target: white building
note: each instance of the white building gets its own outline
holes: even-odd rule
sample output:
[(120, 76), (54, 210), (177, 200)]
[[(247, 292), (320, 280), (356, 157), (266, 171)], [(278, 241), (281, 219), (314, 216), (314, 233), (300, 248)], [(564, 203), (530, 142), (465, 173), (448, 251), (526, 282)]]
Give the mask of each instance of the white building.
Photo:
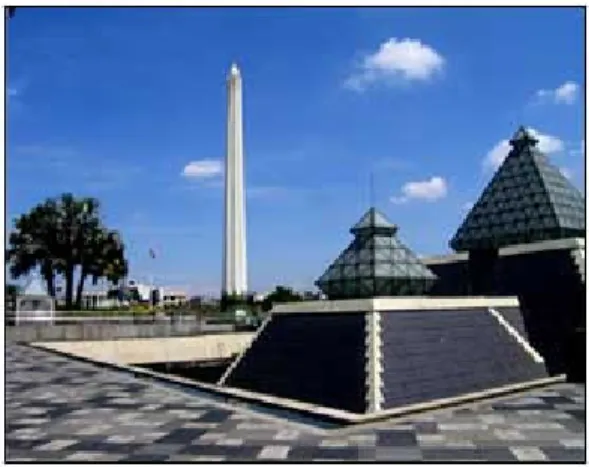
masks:
[[(158, 286), (154, 287), (147, 284), (143, 284), (133, 280), (128, 280), (126, 288), (131, 291), (136, 291), (140, 303), (150, 303), (152, 290), (157, 290), (158, 299), (156, 306), (160, 307), (179, 306), (187, 302), (188, 298), (186, 292), (180, 289), (166, 286)], [(120, 306), (129, 305), (129, 301), (121, 300), (120, 293), (120, 288), (113, 288), (109, 290), (91, 291), (83, 292), (82, 306), (86, 309), (100, 309), (111, 308)]]

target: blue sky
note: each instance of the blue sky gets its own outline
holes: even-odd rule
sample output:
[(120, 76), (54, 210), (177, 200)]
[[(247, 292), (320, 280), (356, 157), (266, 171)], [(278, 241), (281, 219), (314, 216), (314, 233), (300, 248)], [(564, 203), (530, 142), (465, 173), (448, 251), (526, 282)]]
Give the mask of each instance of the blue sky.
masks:
[[(22, 8), (7, 26), (7, 215), (10, 220), (43, 199), (66, 191), (100, 198), (107, 226), (119, 229), (128, 248), (132, 276), (142, 281), (152, 275), (158, 283), (185, 287), (192, 292), (216, 293), (220, 287), (223, 210), (222, 174), (216, 168), (224, 157), (226, 93), (225, 78), (233, 59), (240, 65), (244, 82), (244, 144), (247, 192), (247, 240), (250, 289), (260, 291), (279, 283), (307, 289), (351, 239), (348, 229), (370, 205), (369, 174), (374, 173), (376, 206), (400, 227), (399, 237), (418, 254), (440, 254), (449, 250), (447, 243), (505, 153), (505, 142), (521, 123), (538, 131), (541, 146), (577, 187), (584, 188), (584, 11), (571, 8), (371, 8), (337, 9), (305, 8), (140, 8)], [(205, 169), (183, 176), (185, 166), (201, 167), (206, 160)], [(157, 259), (149, 259), (148, 248), (157, 250)]]

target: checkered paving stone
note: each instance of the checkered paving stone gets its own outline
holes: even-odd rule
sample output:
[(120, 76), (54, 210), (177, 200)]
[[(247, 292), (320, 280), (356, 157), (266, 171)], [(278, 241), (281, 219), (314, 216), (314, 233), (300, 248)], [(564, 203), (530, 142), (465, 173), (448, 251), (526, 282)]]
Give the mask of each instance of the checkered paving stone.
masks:
[(212, 462), (240, 460), (279, 461), (480, 461), (502, 462), (517, 461), (585, 461), (585, 385), (560, 384), (508, 398), (465, 407), (430, 412), (402, 420), (380, 422), (358, 427), (327, 430), (300, 424), (196, 395), (151, 381), (136, 379), (133, 375), (78, 361), (26, 346), (6, 344), (6, 461), (133, 462)]

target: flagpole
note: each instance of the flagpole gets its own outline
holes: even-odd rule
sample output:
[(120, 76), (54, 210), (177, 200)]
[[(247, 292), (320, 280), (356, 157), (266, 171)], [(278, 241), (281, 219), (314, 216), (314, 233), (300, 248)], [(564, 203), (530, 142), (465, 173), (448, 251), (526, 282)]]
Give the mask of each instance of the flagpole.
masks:
[(150, 276), (150, 293), (149, 297), (150, 305), (150, 311), (153, 311), (154, 307), (154, 303), (153, 299), (154, 293), (154, 278), (153, 271)]
[[(149, 306), (149, 310), (153, 312), (156, 308), (156, 304), (154, 299), (155, 293), (155, 281), (154, 274), (153, 263), (152, 263), (150, 279), (150, 283)], [(156, 254), (154, 249), (150, 247), (149, 251), (150, 259), (155, 260), (156, 258)]]

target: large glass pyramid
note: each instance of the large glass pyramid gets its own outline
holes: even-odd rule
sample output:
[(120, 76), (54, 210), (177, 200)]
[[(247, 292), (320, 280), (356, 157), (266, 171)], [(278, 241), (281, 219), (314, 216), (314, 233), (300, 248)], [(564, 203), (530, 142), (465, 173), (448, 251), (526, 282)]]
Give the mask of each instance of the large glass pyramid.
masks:
[(520, 127), (510, 142), (512, 149), (450, 242), (450, 246), (456, 251), (467, 251), (481, 249), (497, 249), (504, 246), (571, 237), (585, 237), (585, 201), (582, 195), (547, 158), (536, 147), (537, 141), (525, 128)]
[(374, 208), (370, 209), (349, 231), (356, 237), (315, 283), (323, 293), (331, 299), (364, 298), (379, 296), (394, 296), (423, 295), (437, 278), (414, 254), (396, 238), (397, 227), (389, 222), (385, 217)]

